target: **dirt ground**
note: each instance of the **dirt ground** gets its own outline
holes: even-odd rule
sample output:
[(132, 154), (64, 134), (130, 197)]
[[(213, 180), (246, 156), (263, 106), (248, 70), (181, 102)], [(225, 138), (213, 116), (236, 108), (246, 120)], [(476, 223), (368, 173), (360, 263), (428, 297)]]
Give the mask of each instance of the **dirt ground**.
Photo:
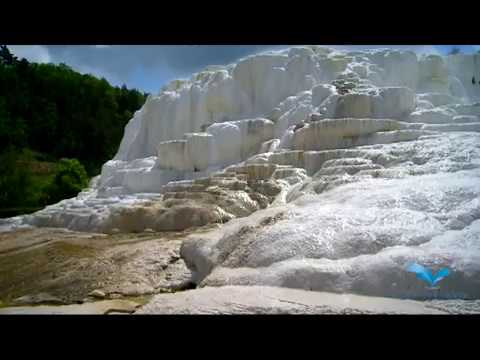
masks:
[(63, 229), (47, 228), (21, 229), (14, 232), (0, 233), (0, 306), (4, 307), (13, 304), (14, 300), (20, 297), (45, 293), (59, 299), (67, 304), (80, 303), (88, 300), (88, 294), (95, 290), (103, 291), (106, 299), (130, 299), (135, 298), (141, 302), (147, 301), (150, 296), (157, 293), (170, 292), (191, 288), (190, 273), (179, 255), (179, 249), (183, 238), (193, 231), (197, 232), (209, 229), (213, 226), (181, 232), (144, 233), (134, 234), (116, 234), (110, 235), (74, 232)]

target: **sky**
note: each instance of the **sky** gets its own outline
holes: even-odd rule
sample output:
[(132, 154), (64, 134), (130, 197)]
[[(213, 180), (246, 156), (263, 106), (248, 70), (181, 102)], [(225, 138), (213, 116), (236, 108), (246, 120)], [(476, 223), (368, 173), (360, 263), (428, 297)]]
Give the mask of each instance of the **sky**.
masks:
[[(285, 45), (139, 45), (9, 45), (10, 50), (19, 58), (24, 57), (31, 62), (50, 63), (64, 63), (82, 73), (88, 73), (100, 78), (104, 76), (112, 85), (119, 86), (125, 84), (130, 88), (136, 88), (144, 92), (157, 93), (163, 85), (174, 79), (186, 78), (208, 65), (225, 65), (233, 62), (245, 56), (268, 50), (276, 50), (289, 47)], [(480, 45), (463, 45), (459, 46), (449, 45), (373, 45), (340, 45), (336, 46), (328, 45), (329, 47), (340, 48), (360, 49), (386, 47), (408, 49), (420, 53), (446, 54), (454, 47), (460, 48), (463, 53), (470, 53), (480, 50)]]

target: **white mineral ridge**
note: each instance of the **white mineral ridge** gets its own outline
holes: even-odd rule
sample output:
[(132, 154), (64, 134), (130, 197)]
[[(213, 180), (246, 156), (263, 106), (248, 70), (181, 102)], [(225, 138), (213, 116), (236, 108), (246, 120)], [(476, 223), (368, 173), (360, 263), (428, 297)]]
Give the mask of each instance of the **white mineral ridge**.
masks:
[[(464, 298), (479, 298), (480, 292), (480, 135), (476, 133), (460, 132), (424, 137), (415, 141), (360, 147), (355, 150), (309, 152), (318, 156), (319, 171), (303, 187), (303, 195), (286, 205), (268, 210), (287, 212), (289, 217), (269, 226), (256, 228), (250, 235), (238, 235), (239, 229), (246, 226), (256, 226), (261, 218), (272, 214), (259, 212), (247, 219), (236, 219), (215, 233), (187, 240), (182, 249), (182, 255), (191, 269), (195, 271), (196, 282), (202, 286), (247, 285), (266, 285), (332, 292), (345, 292), (376, 296), (409, 297), (432, 295), (422, 282), (404, 269), (412, 260), (437, 270), (445, 266), (451, 270), (451, 275), (442, 281), (441, 294)], [(336, 177), (331, 180), (321, 171), (336, 169)]]
[[(414, 261), (433, 267), (448, 266), (453, 273), (441, 282), (441, 290), (457, 297), (478, 298), (480, 294), (480, 189), (479, 185), (480, 139), (480, 55), (418, 56), (413, 52), (388, 49), (357, 51), (339, 51), (318, 46), (303, 46), (281, 51), (250, 56), (230, 65), (209, 67), (186, 80), (174, 80), (148, 99), (127, 125), (117, 155), (103, 166), (101, 174), (92, 181), (90, 187), (73, 199), (67, 199), (33, 214), (4, 220), (0, 224), (2, 230), (28, 226), (53, 226), (85, 231), (107, 231), (116, 213), (125, 207), (157, 199), (174, 184), (204, 177), (233, 165), (252, 164), (274, 164), (286, 166), (274, 172), (273, 178), (286, 185), (270, 208), (243, 219), (235, 219), (207, 238), (186, 241), (182, 253), (200, 285), (264, 285), (396, 297), (427, 296), (429, 290), (413, 275), (404, 271), (405, 262)], [(233, 229), (243, 223), (252, 224), (268, 211), (286, 211), (290, 216), (271, 225), (257, 228), (252, 235), (237, 236)]]
[[(188, 80), (176, 80), (165, 86), (158, 95), (151, 95), (129, 123), (116, 156), (103, 167), (98, 186), (101, 195), (159, 192), (162, 186), (170, 181), (195, 178), (244, 160), (262, 150), (262, 142), (280, 138), (280, 148), (290, 148), (292, 127), (303, 122), (313, 114), (318, 114), (320, 118), (365, 118), (402, 120), (418, 123), (451, 123), (454, 115), (480, 115), (457, 113), (452, 109), (438, 107), (477, 100), (480, 96), (480, 86), (472, 86), (471, 77), (480, 71), (480, 65), (476, 60), (479, 55), (456, 55), (445, 58), (435, 55), (418, 57), (413, 52), (384, 49), (359, 52), (340, 52), (315, 46), (294, 48), (284, 51), (250, 56), (233, 65), (211, 67), (194, 75)], [(356, 88), (348, 94), (339, 94), (338, 89), (330, 83), (334, 79), (356, 84)], [(339, 130), (348, 132), (349, 128)]]
[(273, 287), (257, 286), (225, 286), (217, 288), (209, 287), (172, 294), (163, 294), (157, 295), (148, 304), (137, 310), (136, 314), (257, 314), (374, 314), (378, 313), (387, 314), (447, 314), (446, 310), (437, 305), (437, 309), (422, 302), (375, 297), (368, 297), (346, 294), (335, 294)]

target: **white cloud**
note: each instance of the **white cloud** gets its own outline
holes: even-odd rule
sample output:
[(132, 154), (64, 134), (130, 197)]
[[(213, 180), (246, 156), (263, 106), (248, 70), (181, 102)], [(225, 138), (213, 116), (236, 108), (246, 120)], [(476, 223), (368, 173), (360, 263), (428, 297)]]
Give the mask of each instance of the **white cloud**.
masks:
[(436, 47), (432, 45), (334, 45), (329, 47), (335, 48), (341, 50), (361, 50), (374, 49), (387, 48), (394, 49), (409, 50), (413, 51), (418, 54), (440, 54)]
[(108, 48), (112, 45), (94, 45), (95, 48), (99, 48), (100, 49), (104, 48)]
[(418, 54), (434, 54), (441, 55), (441, 53), (435, 46), (431, 45), (413, 45), (415, 46), (411, 46), (411, 50), (417, 53)]
[(46, 63), (51, 62), (51, 57), (49, 51), (45, 46), (39, 45), (9, 45), (8, 47), (14, 55), (20, 58), (25, 58), (31, 62)]
[(72, 68), (79, 72), (83, 74), (87, 74), (92, 75), (100, 79), (100, 78), (104, 78), (110, 83), (113, 85), (118, 85), (122, 83), (118, 76), (115, 75), (110, 72), (106, 71), (102, 69), (86, 65), (72, 65)]

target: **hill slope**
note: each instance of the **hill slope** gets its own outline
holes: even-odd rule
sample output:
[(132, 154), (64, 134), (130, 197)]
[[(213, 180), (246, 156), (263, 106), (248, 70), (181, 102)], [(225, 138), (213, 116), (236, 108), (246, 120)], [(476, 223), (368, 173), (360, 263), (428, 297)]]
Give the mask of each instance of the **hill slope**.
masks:
[[(113, 87), (106, 80), (78, 73), (64, 64), (59, 65), (30, 63), (25, 59), (19, 60), (11, 54), (6, 46), (1, 46), (0, 54), (0, 209), (13, 208), (36, 208), (61, 200), (62, 196), (49, 196), (45, 193), (47, 184), (54, 176), (54, 167), (50, 166), (48, 171), (39, 174), (37, 170), (44, 163), (55, 163), (62, 158), (78, 159), (85, 168), (89, 176), (97, 175), (102, 164), (114, 155), (122, 138), (124, 126), (133, 115), (144, 103), (146, 95), (136, 90), (130, 90), (125, 87)], [(77, 195), (68, 193), (64, 197)], [(83, 181), (83, 186), (88, 185)]]

